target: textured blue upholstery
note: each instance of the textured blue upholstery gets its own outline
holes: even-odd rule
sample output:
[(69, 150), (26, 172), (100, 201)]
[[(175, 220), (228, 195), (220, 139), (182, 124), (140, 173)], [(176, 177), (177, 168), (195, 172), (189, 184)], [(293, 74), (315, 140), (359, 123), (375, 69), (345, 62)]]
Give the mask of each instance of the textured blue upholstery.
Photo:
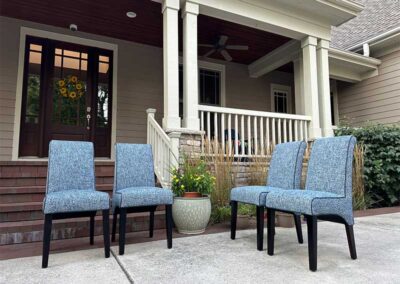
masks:
[(113, 200), (113, 207), (117, 206), (123, 208), (129, 207), (146, 206), (162, 204), (168, 205), (173, 203), (173, 196), (171, 190), (154, 187), (132, 187), (130, 188), (122, 189), (115, 193)]
[(268, 176), (267, 186), (248, 186), (233, 188), (231, 191), (231, 200), (261, 206), (265, 205), (265, 197), (267, 193), (276, 189), (277, 188), (290, 189), (299, 188), (301, 180), (302, 166), (303, 157), (306, 146), (306, 142), (298, 141), (300, 142), (279, 143), (275, 148), (271, 160)]
[(76, 212), (91, 211), (104, 210), (109, 209), (110, 202), (108, 193), (91, 190), (66, 190), (64, 191), (60, 191), (47, 194), (44, 201), (44, 214), (57, 213)]
[(266, 200), (266, 207), (281, 210), (312, 215), (336, 215), (341, 217), (350, 225), (354, 224), (352, 206), (352, 171), (353, 153), (356, 140), (353, 136), (340, 136), (342, 137), (322, 138), (318, 139), (314, 142), (308, 168), (306, 186), (305, 190), (286, 191), (282, 190), (268, 193)]
[(46, 194), (43, 204), (44, 214), (104, 210), (109, 209), (109, 197), (107, 193), (95, 191), (94, 157), (93, 159), (93, 144), (89, 142), (63, 141), (52, 140), (49, 146), (49, 156)]
[(124, 208), (142, 206), (146, 206), (172, 204), (173, 200), (173, 195), (172, 190), (155, 187), (155, 183), (153, 161), (151, 145), (141, 144), (130, 144), (116, 143), (116, 157), (114, 181), (114, 189), (112, 201), (113, 209), (117, 207)]

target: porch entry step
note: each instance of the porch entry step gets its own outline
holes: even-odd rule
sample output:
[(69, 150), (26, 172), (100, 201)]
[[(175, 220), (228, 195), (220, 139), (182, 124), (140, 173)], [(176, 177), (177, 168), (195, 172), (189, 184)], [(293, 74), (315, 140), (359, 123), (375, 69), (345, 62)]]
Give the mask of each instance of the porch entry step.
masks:
[[(31, 186), (9, 187), (0, 187), (0, 202), (3, 204), (13, 203), (32, 202), (42, 202), (44, 198), (45, 194), (45, 186)], [(111, 197), (113, 186), (112, 184), (99, 184), (95, 186), (99, 191), (108, 192)]]
[[(38, 242), (42, 241), (43, 233), (43, 219), (39, 220), (27, 221), (8, 222), (0, 223), (0, 245), (4, 245), (31, 242)], [(85, 237), (89, 237), (89, 218), (73, 218), (75, 219), (53, 220), (52, 236), (52, 240), (67, 239)], [(130, 232), (147, 231), (149, 228), (149, 215), (148, 211), (143, 213), (132, 213), (127, 215), (126, 232)], [(154, 230), (165, 228), (165, 211), (155, 211)], [(95, 235), (102, 235), (102, 217), (100, 213), (95, 217)], [(113, 215), (110, 215), (111, 222)]]

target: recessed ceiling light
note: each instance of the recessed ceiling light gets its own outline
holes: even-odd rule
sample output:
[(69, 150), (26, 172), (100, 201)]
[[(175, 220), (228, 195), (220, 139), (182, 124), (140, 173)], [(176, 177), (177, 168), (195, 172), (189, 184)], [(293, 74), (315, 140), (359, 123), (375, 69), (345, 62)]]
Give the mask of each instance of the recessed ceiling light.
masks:
[(126, 13), (127, 17), (132, 18), (134, 18), (138, 15), (134, 12), (130, 11)]

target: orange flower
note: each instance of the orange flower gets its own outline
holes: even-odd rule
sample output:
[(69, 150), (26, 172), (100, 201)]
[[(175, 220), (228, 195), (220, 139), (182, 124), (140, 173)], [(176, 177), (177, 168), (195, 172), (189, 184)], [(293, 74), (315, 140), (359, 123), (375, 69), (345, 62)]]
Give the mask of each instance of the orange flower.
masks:
[(65, 81), (63, 80), (59, 80), (58, 83), (59, 87), (64, 87), (65, 85)]
[(69, 96), (71, 99), (75, 99), (77, 95), (76, 92), (71, 92), (70, 91)]
[(76, 83), (78, 79), (77, 80), (77, 76), (71, 76), (71, 81), (74, 83)]

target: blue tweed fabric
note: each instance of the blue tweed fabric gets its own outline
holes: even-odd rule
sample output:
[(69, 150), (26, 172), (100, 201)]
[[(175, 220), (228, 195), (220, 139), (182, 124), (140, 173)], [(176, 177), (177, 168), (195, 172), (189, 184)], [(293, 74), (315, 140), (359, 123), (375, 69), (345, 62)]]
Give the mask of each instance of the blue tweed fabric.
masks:
[(352, 205), (352, 173), (353, 151), (357, 140), (352, 136), (340, 136), (342, 137), (323, 138), (317, 139), (314, 143), (308, 167), (306, 186), (305, 190), (284, 191), (282, 190), (268, 193), (266, 200), (266, 207), (299, 213), (313, 215), (336, 215), (341, 217), (350, 225), (354, 224)]
[(116, 157), (114, 181), (114, 190), (112, 199), (113, 209), (117, 207), (124, 208), (142, 206), (160, 205), (167, 204), (172, 204), (173, 200), (173, 195), (172, 190), (155, 187), (155, 182), (153, 161), (151, 145), (141, 144), (132, 144), (116, 143)]
[(296, 142), (282, 143), (277, 145), (274, 150), (271, 160), (268, 177), (267, 186), (248, 186), (233, 188), (231, 191), (231, 200), (261, 206), (265, 206), (265, 196), (271, 191), (278, 189), (292, 189), (300, 187), (302, 168), (303, 155), (306, 147), (306, 143), (302, 141)]
[(93, 149), (93, 144), (89, 142), (61, 141), (54, 140), (50, 142), (49, 149), (48, 174), (47, 176), (46, 195), (43, 204), (43, 210), (45, 214), (87, 211), (104, 210), (109, 208), (109, 197), (107, 193), (95, 191), (95, 183)]

